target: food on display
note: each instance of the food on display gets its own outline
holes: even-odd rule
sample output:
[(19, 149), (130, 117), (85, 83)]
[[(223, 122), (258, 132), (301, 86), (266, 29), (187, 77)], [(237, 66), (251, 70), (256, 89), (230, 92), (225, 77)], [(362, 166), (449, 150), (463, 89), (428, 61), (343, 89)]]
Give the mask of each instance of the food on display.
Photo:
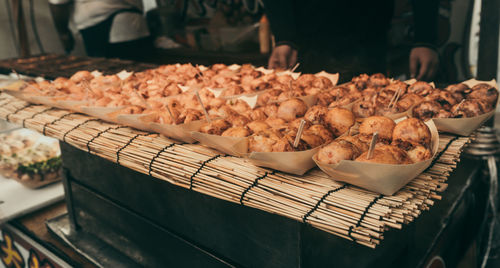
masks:
[[(431, 147), (431, 133), (429, 127), (421, 120), (414, 118), (408, 118), (396, 124), (393, 120), (387, 117), (379, 116), (373, 116), (365, 119), (359, 127), (359, 134), (352, 136), (348, 135), (337, 138), (331, 143), (321, 148), (317, 154), (317, 160), (322, 164), (338, 164), (342, 160), (352, 160), (362, 162), (390, 164), (408, 164), (415, 163), (432, 158)], [(376, 132), (378, 136), (377, 142), (371, 153), (369, 153), (369, 144)]]

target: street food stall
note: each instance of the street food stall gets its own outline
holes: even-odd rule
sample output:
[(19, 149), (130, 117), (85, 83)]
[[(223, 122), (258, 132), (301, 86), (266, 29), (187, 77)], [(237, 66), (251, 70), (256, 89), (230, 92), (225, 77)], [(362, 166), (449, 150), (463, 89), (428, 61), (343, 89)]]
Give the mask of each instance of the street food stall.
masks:
[[(336, 265), (349, 267), (384, 266), (424, 266), (438, 257), (448, 265), (455, 266), (483, 226), (490, 178), (481, 159), (462, 152), (469, 144), (476, 149), (492, 135), (487, 129), (476, 130), (493, 115), (498, 96), (497, 82), (471, 80), (444, 86), (412, 80), (400, 81), (379, 74), (361, 75), (344, 84), (338, 84), (338, 75), (321, 72), (313, 75), (286, 71), (276, 71), (254, 66), (217, 64), (210, 66), (185, 64), (157, 65), (70, 56), (44, 55), (0, 62), (0, 70), (16, 79), (4, 87), (0, 97), (0, 118), (59, 140), (62, 163), (61, 171), (65, 205), (53, 205), (41, 214), (51, 218), (40, 219), (36, 213), (8, 223), (2, 231), (8, 234), (26, 233), (42, 247), (55, 256), (52, 260), (78, 265), (115, 266), (224, 266), (311, 267)], [(42, 221), (46, 229), (29, 224)], [(157, 106), (159, 100), (169, 104)]]

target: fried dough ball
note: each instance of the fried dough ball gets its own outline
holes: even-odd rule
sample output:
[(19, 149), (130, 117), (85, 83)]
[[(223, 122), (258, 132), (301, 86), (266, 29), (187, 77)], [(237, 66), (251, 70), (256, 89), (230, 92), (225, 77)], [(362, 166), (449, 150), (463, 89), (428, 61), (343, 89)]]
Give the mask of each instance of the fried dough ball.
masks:
[(278, 105), (276, 104), (269, 104), (264, 107), (264, 112), (267, 116), (268, 117), (276, 117), (278, 112)]
[(431, 158), (433, 156), (432, 155), (431, 151), (427, 148), (423, 146), (419, 145), (417, 145), (417, 146), (407, 151), (407, 153), (412, 162), (415, 163), (423, 161)]
[(388, 151), (391, 152), (395, 159), (399, 161), (400, 164), (411, 164), (412, 162), (411, 158), (408, 155), (406, 151), (398, 147), (393, 145), (389, 145), (381, 143), (377, 143), (379, 144), (376, 144), (375, 148)]
[(387, 86), (390, 82), (384, 75), (380, 73), (378, 73), (371, 75), (369, 78), (369, 84), (372, 86), (376, 87), (380, 87)]
[(480, 100), (474, 99), (467, 99), (462, 101), (462, 102), (455, 105), (451, 108), (452, 117), (457, 118), (461, 118), (474, 117), (485, 113), (485, 108), (487, 109), (488, 105), (484, 102)]
[(450, 92), (457, 102), (459, 102), (463, 99), (464, 99), (466, 94), (468, 94), (471, 90), (466, 84), (461, 83), (457, 84), (450, 85), (444, 89), (449, 92)]
[(424, 121), (426, 121), (432, 118), (435, 118), (437, 114), (439, 114), (442, 109), (442, 107), (438, 102), (434, 101), (423, 101), (415, 106), (413, 109), (413, 117), (419, 118), (420, 119)]
[(399, 89), (401, 95), (405, 94), (407, 90), (408, 86), (408, 84), (404, 82), (396, 80), (397, 81), (394, 81), (385, 87), (385, 90), (389, 90), (394, 92), (398, 92)]
[(366, 143), (370, 143), (373, 135), (376, 132), (378, 132), (378, 141), (384, 143), (391, 143), (393, 130), (396, 124), (392, 119), (382, 116), (372, 116), (365, 119), (361, 124), (359, 128), (359, 139)]
[(335, 100), (334, 96), (331, 95), (329, 91), (322, 91), (324, 92), (320, 92), (316, 97), (317, 101), (317, 105), (324, 106), (326, 107), (327, 106)]
[(366, 74), (362, 74), (356, 77), (353, 77), (351, 80), (352, 82), (358, 90), (364, 90), (367, 86), (368, 82), (370, 78), (370, 76)]
[(479, 99), (484, 101), (490, 105), (494, 107), (497, 102), (498, 97), (498, 93), (497, 89), (487, 84), (483, 83), (477, 85), (472, 88), (472, 92), (467, 96), (467, 99)]
[(408, 87), (408, 92), (410, 93), (414, 93), (424, 97), (431, 93), (431, 92), (434, 88), (428, 83), (423, 81), (417, 81)]
[[(184, 109), (177, 118), (176, 122), (177, 124), (188, 123), (194, 121), (200, 120), (204, 118), (206, 118), (205, 117), (202, 111), (194, 109)], [(174, 115), (176, 114), (173, 111)]]
[(325, 121), (326, 114), (329, 112), (328, 108), (319, 105), (315, 105), (315, 106), (310, 107), (307, 111), (304, 116), (304, 118), (313, 124), (323, 124)]
[(246, 137), (252, 134), (250, 132), (247, 128), (243, 127), (231, 127), (223, 132), (221, 135), (221, 136), (234, 137)]
[(327, 164), (338, 164), (342, 160), (350, 160), (354, 159), (360, 155), (361, 151), (355, 146), (351, 143), (346, 141), (340, 140), (338, 141), (336, 140), (331, 143), (323, 147), (318, 151), (317, 155), (317, 159), (320, 163)]
[[(296, 149), (294, 150), (306, 150), (310, 149), (315, 148), (324, 144), (324, 141), (317, 135), (313, 133), (306, 131), (304, 131), (301, 136), (300, 139), (299, 143)], [(294, 142), (296, 138), (296, 131), (291, 130), (285, 135), (288, 140), (289, 143), (293, 145)]]
[(218, 120), (214, 120), (210, 123), (207, 122), (203, 124), (200, 128), (200, 132), (208, 134), (217, 135), (221, 135), (223, 132), (231, 127), (231, 123), (227, 121), (224, 119), (216, 119)]
[(290, 99), (281, 103), (278, 108), (277, 115), (278, 117), (283, 119), (286, 121), (291, 121), (299, 117), (303, 117), (307, 110), (307, 106), (305, 102), (302, 100), (294, 98), (295, 99)]
[(333, 136), (331, 132), (324, 126), (319, 124), (314, 124), (304, 131), (305, 132), (314, 134), (318, 136), (323, 140), (322, 144), (332, 141), (334, 137)]
[(246, 127), (253, 133), (258, 133), (264, 131), (265, 131), (271, 128), (266, 122), (259, 120), (255, 120), (257, 121), (253, 121), (247, 124)]
[(226, 120), (230, 122), (234, 126), (240, 126), (242, 127), (249, 123), (250, 121), (248, 118), (242, 115), (237, 115), (239, 116), (232, 116), (227, 118)]
[(452, 113), (446, 110), (440, 110), (438, 114), (437, 115), (436, 114), (434, 118), (448, 118), (452, 117)]
[(288, 142), (279, 132), (271, 130), (267, 130), (259, 133), (256, 135), (250, 136), (249, 141), (249, 152), (276, 152), (293, 151), (292, 146)]
[(298, 77), (294, 84), (295, 85), (299, 87), (304, 88), (311, 87), (314, 82), (315, 82), (316, 78), (316, 76), (312, 74), (303, 74)]
[(265, 109), (264, 107), (260, 107), (255, 109), (247, 111), (246, 115), (252, 120), (264, 120), (268, 117), (267, 116), (265, 113)]
[(376, 110), (375, 115), (379, 115), (384, 116), (396, 114), (403, 112), (405, 111), (399, 106), (398, 105), (390, 107), (390, 108), (386, 106), (388, 105), (383, 104), (381, 104), (377, 106)]
[(343, 136), (336, 139), (336, 141), (342, 141), (340, 140), (346, 141), (351, 143), (358, 148), (360, 152), (364, 152), (368, 150), (369, 148), (368, 144), (360, 140), (359, 136), (357, 135), (355, 136)]
[(411, 108), (411, 107), (417, 103), (421, 102), (423, 99), (422, 97), (416, 94), (412, 93), (408, 93), (404, 95), (397, 101), (396, 105), (400, 107), (402, 111), (406, 111)]
[(355, 103), (352, 107), (352, 111), (356, 117), (361, 118), (367, 118), (365, 117), (373, 116), (375, 113), (376, 108), (373, 102), (371, 101), (362, 101), (360, 102)]
[(345, 133), (354, 125), (355, 121), (355, 117), (353, 113), (347, 109), (341, 108), (336, 107), (328, 111), (325, 118), (325, 122), (328, 129), (332, 132), (334, 136), (339, 136)]
[(366, 152), (362, 153), (359, 157), (355, 158), (355, 161), (364, 162), (374, 163), (393, 164), (401, 164), (401, 162), (397, 159), (395, 157), (390, 151), (378, 148), (373, 149), (372, 158), (368, 159), (367, 160), (368, 152)]
[(331, 80), (323, 76), (315, 76), (315, 80), (312, 82), (311, 86), (314, 88), (318, 88), (322, 90), (328, 89), (329, 88), (333, 86)]
[(431, 133), (429, 128), (423, 121), (416, 118), (409, 118), (400, 122), (394, 127), (392, 139), (392, 144), (406, 150), (408, 150), (418, 145), (422, 145), (427, 148), (429, 148), (431, 141)]
[(424, 98), (424, 100), (429, 101), (435, 101), (441, 104), (442, 107), (447, 110), (457, 103), (457, 102), (454, 96), (449, 92), (444, 90), (436, 89)]
[(270, 117), (264, 121), (272, 128), (277, 129), (285, 127), (287, 123), (286, 122), (286, 121), (280, 118), (274, 117)]

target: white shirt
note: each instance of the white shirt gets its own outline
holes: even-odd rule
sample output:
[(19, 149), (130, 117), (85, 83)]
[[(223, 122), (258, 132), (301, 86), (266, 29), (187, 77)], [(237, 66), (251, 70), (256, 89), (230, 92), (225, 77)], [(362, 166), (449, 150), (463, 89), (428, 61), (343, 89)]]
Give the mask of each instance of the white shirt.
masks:
[[(52, 4), (61, 4), (74, 2), (74, 7), (72, 19), (77, 29), (80, 30), (93, 26), (104, 21), (111, 15), (117, 11), (125, 9), (135, 8), (142, 11), (143, 9), (143, 5), (141, 0), (48, 0)], [(132, 12), (121, 12), (116, 15), (113, 20), (109, 37), (109, 42), (113, 43), (130, 41), (149, 36), (149, 32), (146, 21), (143, 14)]]

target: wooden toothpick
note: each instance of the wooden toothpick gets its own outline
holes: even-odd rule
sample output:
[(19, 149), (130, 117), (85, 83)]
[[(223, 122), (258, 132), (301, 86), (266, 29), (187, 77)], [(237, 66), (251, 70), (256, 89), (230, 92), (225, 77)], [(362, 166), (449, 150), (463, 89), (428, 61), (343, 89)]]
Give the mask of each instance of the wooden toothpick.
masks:
[(206, 109), (203, 103), (198, 91), (195, 91), (195, 94), (201, 106), (206, 118), (208, 123), (211, 123), (212, 122)]
[(365, 158), (369, 160), (373, 157), (373, 153), (378, 137), (378, 132), (375, 132), (372, 137), (367, 155), (367, 158)]
[(306, 121), (303, 119), (302, 119), (294, 141), (293, 146), (295, 148), (297, 147), (300, 141), (303, 131)]

